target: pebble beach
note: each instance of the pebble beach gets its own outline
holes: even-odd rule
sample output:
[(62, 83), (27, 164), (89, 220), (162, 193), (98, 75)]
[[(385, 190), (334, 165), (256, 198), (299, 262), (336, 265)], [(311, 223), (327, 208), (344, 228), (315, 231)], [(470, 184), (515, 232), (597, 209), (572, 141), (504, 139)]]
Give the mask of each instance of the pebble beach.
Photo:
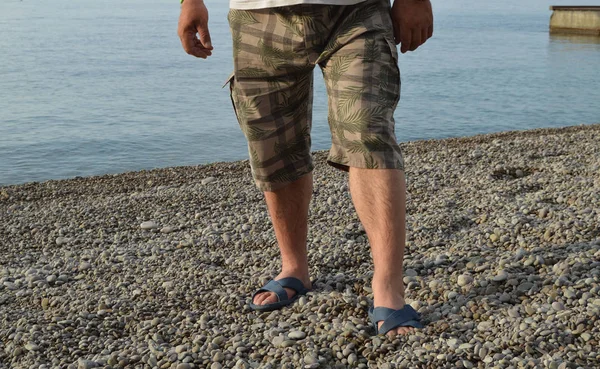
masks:
[(315, 152), (314, 193), (310, 209), (309, 256), (314, 290), (289, 307), (269, 313), (254, 313), (246, 306), (255, 290), (279, 273), (278, 250), (262, 195), (253, 184), (247, 161), (165, 169), (0, 187), (0, 368), (160, 368), (164, 369), (279, 368), (600, 368), (600, 124), (502, 133), (479, 136), (403, 143), (407, 179), (407, 245), (404, 266), (407, 301), (421, 314), (426, 327), (408, 336), (375, 336), (366, 313), (372, 301), (370, 282), (373, 270), (368, 241), (355, 213), (348, 190), (347, 175), (326, 165), (326, 152)]

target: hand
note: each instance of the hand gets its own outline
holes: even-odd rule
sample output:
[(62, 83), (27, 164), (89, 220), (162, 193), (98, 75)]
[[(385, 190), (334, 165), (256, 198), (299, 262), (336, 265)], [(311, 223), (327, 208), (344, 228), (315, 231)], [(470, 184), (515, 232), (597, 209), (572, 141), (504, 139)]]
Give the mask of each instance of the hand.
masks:
[(396, 44), (401, 43), (401, 52), (413, 51), (426, 42), (433, 35), (433, 17), (432, 8), (430, 0), (395, 0), (391, 12), (394, 30), (394, 35)]
[(178, 32), (183, 48), (188, 54), (205, 59), (212, 54), (213, 49), (208, 28), (208, 11), (203, 0), (186, 0), (182, 3), (178, 26)]

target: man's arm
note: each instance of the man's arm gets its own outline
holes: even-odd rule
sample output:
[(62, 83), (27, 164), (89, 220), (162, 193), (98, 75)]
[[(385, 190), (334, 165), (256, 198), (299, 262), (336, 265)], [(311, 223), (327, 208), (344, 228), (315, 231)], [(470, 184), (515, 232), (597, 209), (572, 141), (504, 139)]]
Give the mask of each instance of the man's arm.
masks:
[(184, 0), (181, 6), (181, 11), (178, 26), (178, 32), (183, 48), (188, 54), (205, 59), (212, 54), (213, 49), (208, 28), (208, 12), (203, 0)]
[(394, 28), (395, 44), (401, 44), (401, 52), (413, 51), (426, 42), (433, 34), (433, 19), (432, 8), (430, 0), (395, 0), (392, 9), (391, 14)]

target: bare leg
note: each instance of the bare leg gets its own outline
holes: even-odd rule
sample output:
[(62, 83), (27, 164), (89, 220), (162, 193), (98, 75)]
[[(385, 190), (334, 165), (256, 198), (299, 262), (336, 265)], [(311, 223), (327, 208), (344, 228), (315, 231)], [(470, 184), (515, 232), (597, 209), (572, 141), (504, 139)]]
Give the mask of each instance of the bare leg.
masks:
[[(350, 168), (350, 188), (353, 201), (359, 217), (366, 231), (371, 246), (374, 265), (374, 274), (372, 283), (374, 296), (374, 306), (400, 309), (405, 305), (403, 277), (403, 262), (405, 243), (405, 235), (406, 189), (404, 172), (400, 170), (386, 169), (372, 169)], [(410, 333), (414, 328), (401, 327), (390, 331), (390, 335)]]
[[(272, 192), (264, 192), (265, 198), (275, 232), (282, 258), (282, 271), (275, 279), (294, 277), (302, 281), (306, 288), (312, 288), (309, 276), (307, 253), (308, 209), (312, 193), (312, 173), (309, 173), (298, 180), (283, 188)], [(257, 295), (254, 300), (254, 304), (261, 305), (277, 302), (277, 296), (269, 291)], [(295, 290), (285, 288), (289, 298), (295, 295)]]

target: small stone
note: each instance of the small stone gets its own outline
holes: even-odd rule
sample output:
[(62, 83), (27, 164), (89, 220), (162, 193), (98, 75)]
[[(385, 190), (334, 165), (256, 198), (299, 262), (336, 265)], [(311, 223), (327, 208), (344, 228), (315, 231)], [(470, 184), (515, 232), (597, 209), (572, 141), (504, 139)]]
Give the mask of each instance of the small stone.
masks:
[(248, 364), (242, 359), (240, 359), (236, 362), (235, 367), (237, 369), (246, 369), (248, 368)]
[(158, 228), (158, 225), (153, 221), (146, 221), (142, 223), (141, 222), (140, 228), (144, 230), (149, 230)]
[(500, 302), (505, 302), (503, 303), (509, 302), (511, 301), (511, 297), (510, 295), (506, 293), (502, 293), (499, 298)]
[(188, 363), (181, 363), (177, 365), (176, 369), (190, 369), (193, 367)]
[(528, 315), (534, 315), (536, 311), (533, 307), (528, 305), (529, 306), (525, 306), (525, 310)]
[(61, 245), (63, 245), (69, 242), (71, 240), (65, 237), (58, 237), (57, 239), (56, 237), (55, 243), (60, 246)]
[(297, 340), (301, 340), (305, 338), (306, 337), (306, 333), (302, 331), (293, 331), (288, 334), (288, 337), (291, 339)]
[(225, 355), (220, 351), (217, 351), (213, 356), (212, 361), (215, 362), (220, 362), (224, 360), (225, 359)]
[(81, 264), (80, 262), (79, 269), (81, 271), (85, 271), (90, 269), (91, 268), (91, 264), (88, 262), (82, 262)]
[(112, 366), (115, 366), (119, 363), (118, 358), (115, 354), (114, 356), (112, 356), (108, 359), (107, 363)]
[(218, 336), (214, 338), (213, 339), (211, 342), (217, 345), (221, 345), (225, 340), (225, 337), (223, 336)]
[(356, 354), (353, 353), (349, 355), (347, 359), (349, 365), (354, 365), (354, 363), (356, 363), (358, 359)]
[(214, 362), (213, 364), (212, 362), (211, 369), (222, 369), (222, 365), (220, 363), (216, 362)]
[(41, 305), (44, 310), (48, 309), (49, 305), (49, 299), (47, 298), (42, 298), (41, 303)]
[(80, 369), (89, 369), (98, 367), (99, 365), (97, 362), (89, 360), (81, 359), (79, 359), (77, 368)]
[(440, 254), (441, 255), (437, 255), (435, 261), (434, 259), (434, 264), (437, 266), (439, 266), (445, 263), (447, 263), (448, 259), (448, 258), (446, 255)]
[(473, 277), (472, 277), (469, 275), (463, 275), (465, 274), (458, 276), (457, 282), (459, 286), (465, 286), (471, 284), (473, 281)]
[(483, 347), (479, 350), (479, 354), (478, 354), (480, 358), (484, 358), (486, 357), (488, 353), (488, 349), (484, 347)]
[(328, 205), (333, 206), (336, 202), (335, 198), (331, 197), (328, 197), (327, 201)]
[(418, 276), (418, 272), (416, 270), (412, 269), (408, 269), (405, 271), (405, 275), (410, 277), (414, 277)]
[(552, 308), (556, 311), (560, 311), (565, 310), (565, 307), (563, 303), (558, 301), (556, 301), (552, 303)]
[(272, 342), (273, 346), (278, 347), (280, 347), (282, 344), (284, 340), (284, 337), (280, 336), (277, 336), (273, 338), (271, 342)]
[(508, 273), (501, 269), (493, 279), (493, 281), (498, 282), (502, 282), (507, 280), (508, 278)]
[(285, 340), (281, 343), (281, 347), (290, 347), (295, 345), (296, 343), (296, 341), (292, 340)]
[(456, 349), (458, 346), (458, 341), (456, 338), (452, 338), (448, 340), (446, 342), (449, 348), (454, 349)]
[(590, 334), (586, 332), (585, 332), (580, 335), (580, 336), (585, 342), (589, 341), (591, 338), (591, 334)]
[(481, 158), (484, 154), (484, 152), (483, 151), (479, 149), (474, 149), (470, 154), (471, 158), (476, 159), (477, 159)]
[(571, 289), (568, 289), (564, 291), (564, 296), (568, 299), (574, 299), (576, 297), (576, 293)]
[(318, 359), (313, 355), (309, 354), (304, 357), (304, 363), (309, 365), (312, 364), (318, 363)]
[(161, 233), (166, 234), (173, 233), (171, 232), (175, 231), (175, 227), (169, 226), (165, 226), (167, 227), (163, 227), (160, 231)]
[(204, 178), (201, 182), (202, 185), (205, 185), (216, 182), (218, 180), (214, 177), (206, 177), (208, 178)]
[(517, 287), (517, 289), (518, 291), (524, 293), (528, 292), (533, 286), (534, 285), (530, 282), (525, 282), (521, 284)]
[(4, 281), (3, 284), (7, 289), (12, 290), (17, 290), (19, 289), (18, 285), (14, 283), (9, 281)]
[(12, 355), (12, 356), (16, 358), (17, 357), (23, 354), (23, 349), (21, 347), (17, 347), (13, 350)]
[(172, 290), (174, 286), (174, 282), (172, 281), (166, 281), (162, 283), (162, 288), (164, 288), (166, 290)]
[(417, 300), (414, 300), (409, 303), (409, 304), (415, 311), (419, 311), (420, 307), (421, 307), (421, 303)]
[(494, 233), (492, 233), (489, 237), (492, 242), (496, 242), (499, 238), (498, 235), (497, 235)]
[(25, 344), (24, 348), (29, 351), (37, 351), (41, 348), (39, 346), (33, 343), (29, 342), (26, 344)]
[(470, 343), (462, 343), (464, 344), (460, 344), (458, 348), (462, 350), (468, 350), (472, 348), (474, 346)]
[(298, 300), (298, 305), (300, 306), (304, 306), (306, 305), (308, 300), (307, 300), (306, 296), (301, 296)]
[(57, 278), (57, 276), (53, 274), (51, 275), (50, 275), (46, 277), (46, 281), (50, 284), (52, 284), (56, 282)]

